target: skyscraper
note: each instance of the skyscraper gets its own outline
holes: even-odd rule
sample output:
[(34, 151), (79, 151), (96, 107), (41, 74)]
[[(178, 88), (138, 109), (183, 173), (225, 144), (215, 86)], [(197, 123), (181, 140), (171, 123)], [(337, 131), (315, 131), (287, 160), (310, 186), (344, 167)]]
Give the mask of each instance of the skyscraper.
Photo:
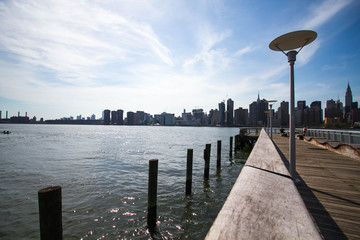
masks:
[(249, 117), (249, 124), (252, 125), (261, 126), (265, 126), (267, 123), (267, 116), (266, 112), (268, 109), (268, 104), (265, 99), (261, 100), (259, 94), (258, 95), (257, 101), (255, 101), (249, 105), (249, 112), (250, 110)]
[(119, 125), (123, 125), (123, 110), (119, 109), (118, 111), (117, 109), (117, 124)]
[(327, 100), (326, 104), (325, 113), (325, 124), (327, 125), (331, 125), (335, 123), (339, 123), (341, 122), (343, 117), (342, 110), (342, 104), (339, 99), (336, 103), (332, 98), (331, 100)]
[(234, 113), (234, 102), (230, 97), (227, 101), (227, 124), (228, 126), (232, 126), (233, 125)]
[(130, 111), (131, 112), (127, 112), (127, 125), (134, 125), (135, 123), (135, 113)]
[(353, 98), (352, 97), (352, 93), (351, 89), (349, 85), (349, 82), (346, 90), (345, 101), (345, 107), (351, 107), (352, 102)]
[(345, 118), (349, 124), (350, 121), (351, 123), (351, 117), (352, 119), (351, 113), (352, 107), (353, 109), (352, 104), (352, 100), (353, 100), (352, 96), (352, 92), (349, 84), (349, 82), (346, 90), (345, 99)]
[(107, 125), (111, 124), (110, 123), (110, 110), (106, 109), (105, 111), (104, 109), (103, 116), (104, 124)]
[(323, 113), (321, 106), (321, 101), (313, 101), (310, 106), (311, 109), (314, 109), (314, 124), (317, 125), (321, 125), (323, 120), (323, 115), (322, 111)]
[(219, 124), (222, 126), (226, 125), (225, 124), (225, 104), (226, 103), (223, 102), (219, 103)]
[(111, 124), (115, 125), (117, 122), (117, 111), (111, 111)]
[(240, 107), (240, 108), (235, 110), (234, 124), (238, 126), (246, 126), (248, 123), (248, 109), (244, 109)]
[(265, 99), (261, 100), (258, 97), (257, 106), (257, 120), (259, 125), (262, 126), (266, 126), (267, 122), (267, 116), (266, 111), (268, 111), (268, 104)]
[(304, 125), (304, 112), (306, 108), (307, 110), (306, 101), (297, 101), (297, 106), (295, 110), (295, 126), (300, 126)]
[(289, 125), (289, 102), (282, 101), (280, 104), (280, 125), (284, 127), (290, 126)]
[(249, 124), (254, 126), (257, 125), (257, 102), (256, 101), (252, 102), (249, 106)]
[(194, 117), (200, 126), (201, 125), (205, 125), (205, 115), (203, 111), (203, 109), (194, 109), (193, 108), (192, 113)]

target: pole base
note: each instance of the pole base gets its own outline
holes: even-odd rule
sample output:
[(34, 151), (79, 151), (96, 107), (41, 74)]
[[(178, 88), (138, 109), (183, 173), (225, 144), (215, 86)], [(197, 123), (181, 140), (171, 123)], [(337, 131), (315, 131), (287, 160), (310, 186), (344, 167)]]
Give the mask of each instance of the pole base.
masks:
[(302, 185), (302, 181), (300, 179), (294, 178), (296, 179), (293, 179), (294, 184), (297, 186), (301, 186)]

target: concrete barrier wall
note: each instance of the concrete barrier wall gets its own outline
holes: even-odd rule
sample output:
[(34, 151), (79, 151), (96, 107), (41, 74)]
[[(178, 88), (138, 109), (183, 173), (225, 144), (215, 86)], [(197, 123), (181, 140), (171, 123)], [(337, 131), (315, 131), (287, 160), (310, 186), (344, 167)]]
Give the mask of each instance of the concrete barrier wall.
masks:
[(247, 161), (222, 208), (207, 235), (205, 239), (209, 240), (230, 239), (322, 239), (305, 205), (296, 188), (291, 177), (273, 143), (263, 129)]

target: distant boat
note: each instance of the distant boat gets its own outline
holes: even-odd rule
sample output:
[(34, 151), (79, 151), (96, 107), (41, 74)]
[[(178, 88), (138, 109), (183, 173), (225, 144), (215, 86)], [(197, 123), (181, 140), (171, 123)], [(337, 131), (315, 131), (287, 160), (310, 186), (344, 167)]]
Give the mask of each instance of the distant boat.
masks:
[(8, 131), (4, 131), (0, 133), (6, 134), (10, 134), (12, 132)]

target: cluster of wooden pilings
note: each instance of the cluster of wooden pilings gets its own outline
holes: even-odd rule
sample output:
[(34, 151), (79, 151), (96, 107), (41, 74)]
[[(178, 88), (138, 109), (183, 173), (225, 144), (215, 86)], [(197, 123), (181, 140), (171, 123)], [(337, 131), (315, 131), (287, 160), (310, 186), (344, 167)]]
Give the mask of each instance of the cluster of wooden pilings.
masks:
[[(42, 189), (38, 191), (39, 212), (40, 232), (40, 238), (43, 240), (56, 240), (63, 239), (62, 216), (62, 207), (61, 186), (55, 186)], [(150, 232), (154, 231), (156, 227), (157, 211), (157, 193), (158, 171), (158, 159), (151, 159), (149, 162), (148, 187), (148, 211), (147, 222)], [(185, 194), (188, 196), (191, 195), (192, 190), (192, 177), (193, 155), (193, 149), (187, 149), (186, 178)], [(210, 161), (211, 144), (206, 144), (204, 151), (204, 180), (209, 179)], [(221, 140), (217, 140), (217, 170), (221, 170)], [(241, 138), (236, 135), (235, 138), (235, 152), (240, 149), (240, 142)], [(230, 140), (229, 158), (232, 158), (233, 154), (233, 138), (231, 135)]]

